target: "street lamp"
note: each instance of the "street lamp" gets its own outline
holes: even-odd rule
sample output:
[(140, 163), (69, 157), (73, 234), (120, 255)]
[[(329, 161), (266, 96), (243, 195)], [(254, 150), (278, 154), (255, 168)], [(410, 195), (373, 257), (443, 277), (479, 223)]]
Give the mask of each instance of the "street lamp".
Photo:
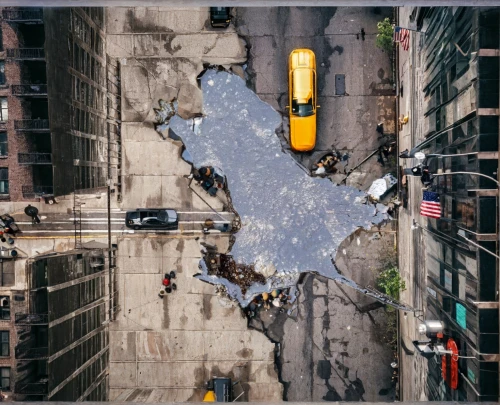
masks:
[(459, 236), (460, 236), (469, 243), (478, 248), (486, 252), (491, 255), (500, 260), (500, 256), (499, 256), (487, 249), (468, 238), (466, 236), (465, 232), (468, 232), (465, 230), (460, 228), (457, 233), (458, 235)]
[[(467, 175), (476, 175), (481, 177), (486, 178), (494, 182), (500, 188), (500, 182), (494, 178), (490, 176), (478, 172), (460, 171), (458, 172), (449, 172), (439, 173), (433, 174), (429, 173), (431, 181), (435, 177), (460, 174)], [(423, 173), (428, 172), (427, 166), (421, 164), (409, 169), (405, 169), (405, 173), (416, 177), (420, 176), (423, 177)], [(427, 157), (431, 155), (427, 155)]]
[(399, 157), (403, 159), (412, 158), (416, 158), (420, 160), (424, 160), (426, 158), (433, 157), (442, 158), (453, 157), (466, 156), (477, 155), (480, 153), (478, 152), (459, 153), (455, 154), (424, 154), (423, 152), (417, 151), (415, 148), (410, 151), (406, 150), (402, 152), (399, 156)]
[(434, 174), (431, 175), (435, 177), (449, 175), (463, 174), (467, 175), (467, 174), (480, 176), (488, 179), (496, 183), (498, 187), (499, 185), (500, 187), (500, 182), (494, 178), (490, 176), (482, 174), (483, 173), (473, 172), (466, 172), (462, 171), (458, 172), (449, 172)]

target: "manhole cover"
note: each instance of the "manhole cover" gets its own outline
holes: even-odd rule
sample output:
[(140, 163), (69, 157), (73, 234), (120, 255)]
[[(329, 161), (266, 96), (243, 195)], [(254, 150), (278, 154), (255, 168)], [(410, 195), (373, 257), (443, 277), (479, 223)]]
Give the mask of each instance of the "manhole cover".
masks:
[(345, 95), (345, 75), (343, 74), (336, 74), (335, 77), (335, 94), (338, 95)]

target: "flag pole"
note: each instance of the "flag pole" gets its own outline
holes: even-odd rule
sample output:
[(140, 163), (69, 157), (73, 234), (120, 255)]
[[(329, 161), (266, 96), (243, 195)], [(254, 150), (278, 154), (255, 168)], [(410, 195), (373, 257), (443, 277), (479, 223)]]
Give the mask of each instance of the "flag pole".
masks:
[(407, 28), (408, 27), (397, 26), (394, 24), (392, 24), (393, 30), (397, 27), (408, 30), (409, 31), (421, 33), (425, 33), (424, 32), (420, 30)]

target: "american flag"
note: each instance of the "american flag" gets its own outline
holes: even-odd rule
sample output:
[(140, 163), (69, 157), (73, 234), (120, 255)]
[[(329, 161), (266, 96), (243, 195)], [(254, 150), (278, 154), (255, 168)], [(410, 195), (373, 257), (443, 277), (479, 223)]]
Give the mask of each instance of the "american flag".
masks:
[(402, 45), (403, 50), (408, 51), (409, 47), (410, 37), (410, 31), (407, 29), (400, 27), (396, 26), (394, 29), (394, 33), (393, 38), (394, 42), (398, 42)]
[(421, 204), (421, 208), (420, 215), (438, 219), (441, 217), (441, 209), (439, 195), (438, 193), (429, 191), (424, 191), (423, 196), (423, 200)]

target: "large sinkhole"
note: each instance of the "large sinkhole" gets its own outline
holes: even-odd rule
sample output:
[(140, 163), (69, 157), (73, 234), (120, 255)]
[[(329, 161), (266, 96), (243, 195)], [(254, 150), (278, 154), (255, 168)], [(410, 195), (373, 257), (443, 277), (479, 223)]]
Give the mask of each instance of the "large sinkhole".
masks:
[(293, 285), (301, 272), (316, 272), (327, 277), (336, 279), (341, 278), (334, 265), (334, 260), (338, 247), (342, 241), (358, 228), (369, 228), (388, 219), (384, 211), (379, 211), (376, 206), (367, 202), (366, 194), (352, 187), (336, 185), (327, 179), (310, 177), (283, 148), (275, 131), (281, 124), (281, 116), (270, 106), (259, 99), (246, 85), (240, 77), (223, 71), (208, 70), (200, 79), (203, 93), (203, 119), (184, 120), (177, 116), (169, 117), (169, 128), (185, 145), (185, 156), (195, 168), (210, 166), (219, 168), (225, 175), (227, 188), (231, 193), (232, 205), (241, 220), (241, 228), (234, 235), (235, 239), (230, 252), (218, 252), (224, 254), (230, 254), (234, 268), (264, 275), (264, 279), (254, 275), (255, 280), (242, 288), (229, 278), (210, 270), (210, 260), (214, 254), (213, 250), (204, 248), (205, 257), (200, 263), (201, 272), (199, 279), (226, 286), (230, 295), (246, 306), (255, 294), (277, 287)]

